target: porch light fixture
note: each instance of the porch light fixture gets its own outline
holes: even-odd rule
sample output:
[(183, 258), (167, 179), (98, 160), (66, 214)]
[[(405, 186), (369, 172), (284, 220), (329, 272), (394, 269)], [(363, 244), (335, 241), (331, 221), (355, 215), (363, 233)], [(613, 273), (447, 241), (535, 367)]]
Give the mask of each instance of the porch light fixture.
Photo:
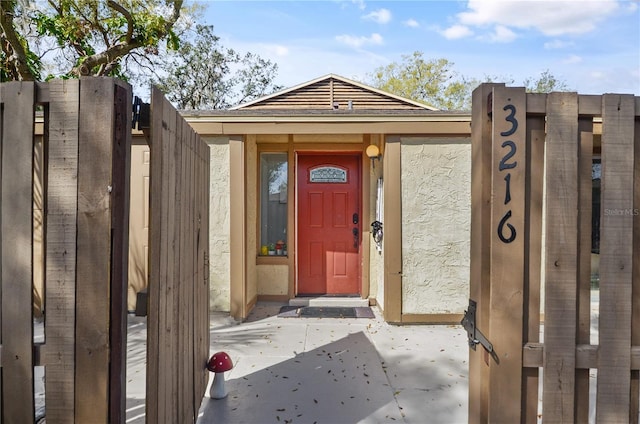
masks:
[(372, 166), (375, 170), (375, 161), (376, 159), (381, 160), (382, 156), (380, 153), (379, 147), (377, 145), (371, 144), (366, 149), (366, 154), (371, 160)]

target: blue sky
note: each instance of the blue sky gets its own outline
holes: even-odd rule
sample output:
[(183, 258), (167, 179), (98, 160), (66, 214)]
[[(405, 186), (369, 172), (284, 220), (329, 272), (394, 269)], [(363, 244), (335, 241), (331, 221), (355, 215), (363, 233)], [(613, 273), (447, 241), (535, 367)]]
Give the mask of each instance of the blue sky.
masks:
[(453, 62), (455, 70), (466, 77), (481, 79), (486, 76), (502, 76), (515, 80), (514, 85), (521, 85), (525, 78), (536, 78), (547, 69), (556, 77), (566, 82), (569, 88), (582, 94), (629, 93), (640, 95), (640, 2), (636, 0), (597, 0), (551, 1), (547, 0), (389, 1), (345, 0), (307, 1), (273, 1), (209, 0), (204, 2), (207, 8), (200, 20), (212, 25), (223, 46), (257, 54), (278, 64), (277, 84), (290, 87), (330, 73), (365, 82), (369, 73), (415, 51), (422, 51), (425, 58), (445, 58)]

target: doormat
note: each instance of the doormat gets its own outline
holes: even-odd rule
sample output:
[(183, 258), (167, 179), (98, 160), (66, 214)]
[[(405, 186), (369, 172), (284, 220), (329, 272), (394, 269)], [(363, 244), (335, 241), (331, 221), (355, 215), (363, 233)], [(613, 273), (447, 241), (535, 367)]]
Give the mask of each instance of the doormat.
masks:
[(370, 307), (316, 307), (308, 306), (304, 307), (294, 306), (282, 306), (277, 316), (285, 318), (367, 318), (375, 318), (375, 315)]

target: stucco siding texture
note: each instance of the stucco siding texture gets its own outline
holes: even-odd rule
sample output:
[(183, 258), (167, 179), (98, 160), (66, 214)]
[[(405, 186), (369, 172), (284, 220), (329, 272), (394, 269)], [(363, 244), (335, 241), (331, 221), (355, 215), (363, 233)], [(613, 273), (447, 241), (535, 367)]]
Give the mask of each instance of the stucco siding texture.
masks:
[(209, 231), (210, 249), (209, 270), (210, 292), (210, 310), (215, 311), (229, 311), (230, 307), (230, 218), (229, 214), (230, 206), (230, 182), (229, 145), (228, 138), (204, 138), (210, 149), (210, 226)]
[(257, 290), (260, 295), (288, 295), (288, 289), (289, 267), (286, 265), (259, 265), (257, 268)]
[(402, 294), (402, 314), (437, 314), (462, 313), (468, 303), (469, 281), (470, 227), (471, 206), (470, 202), (471, 154), (470, 138), (408, 138), (402, 140), (401, 148), (402, 232), (402, 259), (403, 263)]

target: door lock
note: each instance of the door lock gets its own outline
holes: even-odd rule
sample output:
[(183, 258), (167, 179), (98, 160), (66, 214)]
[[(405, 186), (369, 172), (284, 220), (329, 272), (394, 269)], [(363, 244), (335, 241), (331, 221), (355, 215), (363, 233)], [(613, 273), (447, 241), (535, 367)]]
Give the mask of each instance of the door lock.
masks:
[(359, 231), (357, 227), (354, 227), (352, 231), (352, 233), (354, 237), (354, 248), (358, 248)]
[(357, 225), (359, 221), (359, 218), (358, 213), (354, 213), (352, 217), (352, 223), (355, 225)]

